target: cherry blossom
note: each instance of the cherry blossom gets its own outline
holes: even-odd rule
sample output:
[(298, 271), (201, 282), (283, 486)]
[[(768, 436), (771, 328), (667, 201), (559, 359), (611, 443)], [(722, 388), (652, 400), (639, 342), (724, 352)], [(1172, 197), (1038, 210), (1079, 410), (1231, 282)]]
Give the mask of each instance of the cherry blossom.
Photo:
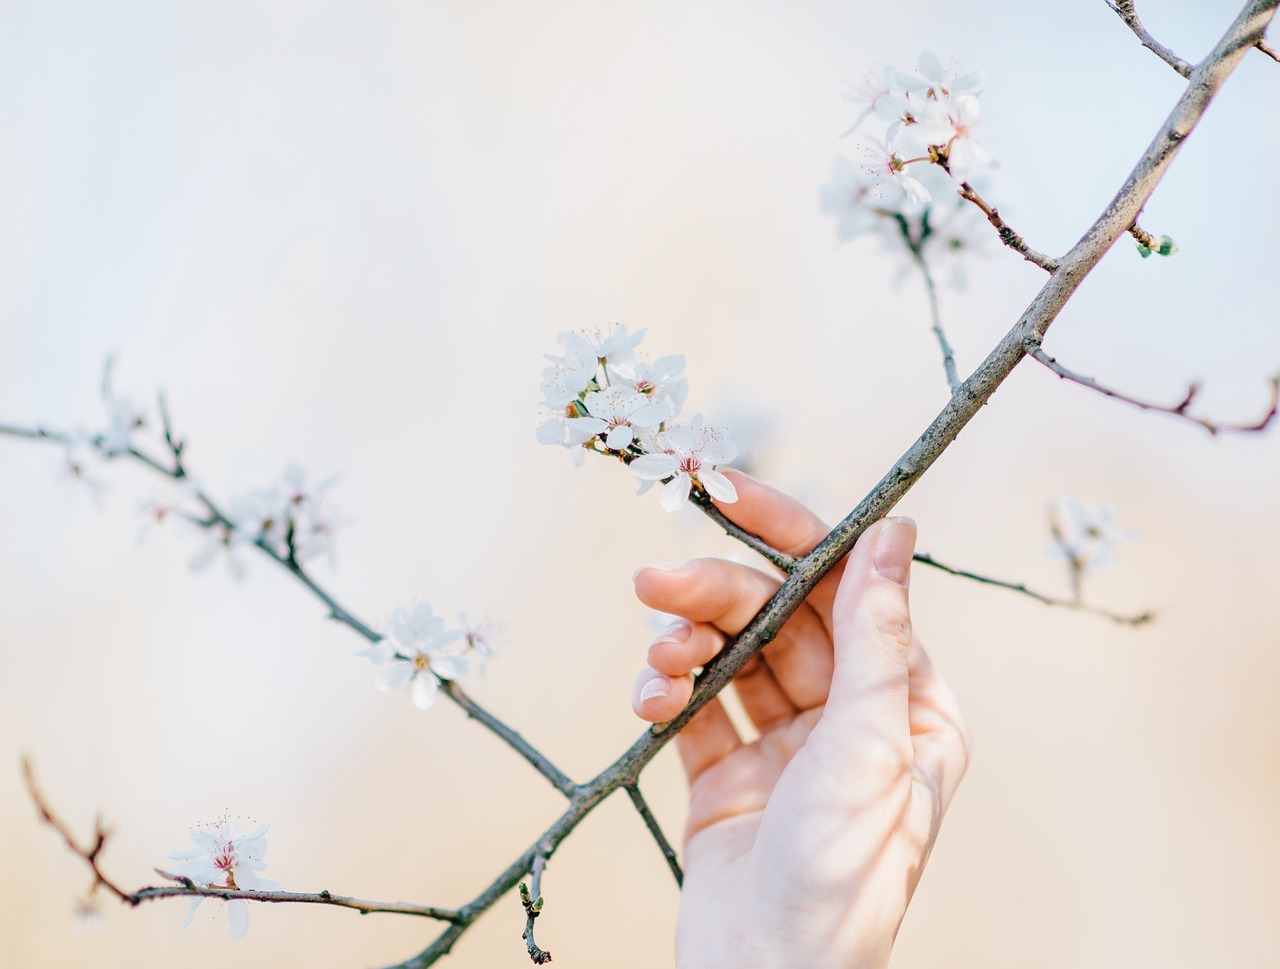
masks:
[(921, 205), (931, 201), (931, 195), (927, 188), (915, 177), (907, 172), (912, 162), (907, 160), (886, 143), (871, 139), (862, 148), (868, 160), (864, 170), (878, 185), (892, 185), (902, 190), (909, 201), (914, 205)]
[(652, 363), (645, 359), (638, 357), (628, 364), (609, 363), (606, 369), (610, 386), (623, 386), (656, 402), (664, 402), (670, 406), (670, 419), (677, 417), (684, 405), (688, 392), (688, 381), (683, 375), (685, 360), (684, 355), (667, 355), (659, 358)]
[(654, 444), (654, 453), (647, 453), (635, 459), (630, 466), (637, 477), (647, 481), (667, 480), (659, 499), (660, 506), (671, 513), (677, 510), (687, 501), (695, 482), (713, 498), (726, 503), (737, 501), (737, 493), (731, 481), (716, 469), (730, 462), (736, 456), (737, 448), (720, 430), (704, 426), (701, 415), (697, 415), (689, 424), (670, 428), (658, 435)]
[(443, 619), (435, 616), (429, 603), (421, 601), (411, 609), (398, 608), (390, 618), (388, 635), (361, 653), (382, 667), (375, 676), (375, 685), (382, 690), (393, 690), (409, 684), (412, 702), (418, 709), (425, 710), (432, 706), (441, 681), (455, 679), (469, 672), (470, 664), (466, 656), (446, 651), (448, 645), (464, 636), (463, 630), (446, 630)]
[[(248, 830), (248, 823), (224, 818), (214, 823), (199, 825), (190, 829), (190, 837), (194, 847), (168, 856), (184, 862), (171, 871), (174, 876), (189, 879), (200, 887), (253, 891), (274, 891), (282, 889), (279, 883), (258, 876), (266, 866), (263, 858), (266, 848), (265, 834), (271, 825), (263, 824)], [(230, 936), (235, 939), (243, 938), (248, 929), (248, 902), (243, 899), (229, 899), (226, 903)], [(190, 924), (203, 899), (201, 895), (193, 899), (182, 927)]]
[(569, 419), (565, 422), (569, 429), (570, 439), (581, 438), (584, 442), (598, 435), (605, 435), (605, 446), (612, 451), (626, 450), (635, 438), (636, 429), (648, 430), (655, 429), (671, 416), (671, 406), (664, 401), (653, 401), (647, 396), (624, 387), (609, 387), (604, 390), (585, 394), (584, 403), (589, 416)]

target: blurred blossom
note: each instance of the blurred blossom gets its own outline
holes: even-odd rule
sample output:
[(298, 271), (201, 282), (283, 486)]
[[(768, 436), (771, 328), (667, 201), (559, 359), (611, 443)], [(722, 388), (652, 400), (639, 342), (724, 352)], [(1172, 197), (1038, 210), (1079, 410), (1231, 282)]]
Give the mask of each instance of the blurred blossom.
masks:
[(1114, 560), (1116, 543), (1136, 539), (1139, 533), (1120, 528), (1116, 520), (1116, 510), (1111, 504), (1090, 504), (1070, 494), (1064, 493), (1056, 499), (1049, 513), (1053, 542), (1048, 548), (1050, 555), (1067, 559), (1074, 569), (1096, 569), (1110, 564)]

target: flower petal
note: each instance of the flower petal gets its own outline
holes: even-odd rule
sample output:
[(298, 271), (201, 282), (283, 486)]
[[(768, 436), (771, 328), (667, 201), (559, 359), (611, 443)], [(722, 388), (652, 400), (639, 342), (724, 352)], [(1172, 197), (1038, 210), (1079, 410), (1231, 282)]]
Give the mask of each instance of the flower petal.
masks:
[(664, 486), (659, 498), (659, 503), (662, 508), (670, 513), (676, 511), (684, 505), (690, 493), (692, 482), (691, 476), (687, 473), (683, 473), (674, 478)]
[(411, 690), (411, 696), (414, 706), (421, 710), (426, 710), (432, 708), (439, 683), (435, 676), (425, 673), (414, 678)]
[(637, 477), (647, 480), (660, 480), (676, 473), (679, 467), (679, 460), (676, 456), (668, 454), (646, 454), (637, 458), (630, 463), (630, 468)]
[(729, 503), (736, 502), (738, 498), (735, 487), (729, 479), (717, 471), (704, 469), (698, 473), (698, 479), (710, 496), (722, 502)]
[(190, 924), (193, 919), (198, 908), (203, 900), (203, 896), (197, 896), (193, 898), (186, 915), (180, 927), (185, 928)]
[(230, 936), (234, 939), (242, 939), (248, 931), (249, 909), (248, 902), (243, 899), (232, 899), (227, 902), (228, 921)]
[(413, 664), (399, 659), (379, 669), (375, 675), (375, 686), (382, 690), (393, 690), (405, 685), (413, 675), (414, 669)]

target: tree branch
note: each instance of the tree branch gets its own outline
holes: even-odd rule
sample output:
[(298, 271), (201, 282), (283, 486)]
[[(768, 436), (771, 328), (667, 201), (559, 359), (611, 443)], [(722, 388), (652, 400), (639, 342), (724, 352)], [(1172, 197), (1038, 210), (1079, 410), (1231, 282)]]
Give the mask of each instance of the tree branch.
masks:
[[(476, 702), (455, 682), (441, 678), (444, 694), (455, 704), (497, 736), (521, 756), (567, 798), (575, 788), (574, 782), (518, 733)], [(339, 604), (305, 569), (293, 556), (280, 554), (260, 537), (253, 544), (262, 554), (286, 570), (324, 604), (332, 619), (347, 626), (371, 643), (379, 642), (383, 636)], [(169, 467), (135, 447), (119, 452), (103, 451), (101, 437), (85, 439), (85, 444), (97, 450), (107, 459), (127, 455), (171, 480), (180, 481), (189, 477), (182, 459), (184, 444), (173, 435), (167, 407), (161, 404), (165, 440), (174, 464)], [(0, 435), (67, 443), (75, 439), (69, 434), (51, 431), (40, 427), (30, 428), (0, 424)], [(234, 530), (237, 526), (206, 493), (197, 490), (193, 496), (204, 505), (210, 516), (207, 520), (194, 520), (193, 524), (206, 529), (219, 526)]]
[(977, 206), (983, 213), (992, 226), (996, 229), (1002, 244), (1020, 254), (1023, 258), (1049, 273), (1055, 273), (1059, 265), (1058, 260), (1032, 248), (1005, 222), (996, 209), (986, 202), (967, 181), (961, 181), (958, 193), (961, 197)]
[(540, 916), (543, 905), (543, 898), (541, 894), (541, 879), (550, 852), (546, 854), (536, 854), (531, 867), (530, 885), (521, 882), (519, 887), (522, 904), (526, 914), (526, 926), (522, 936), (526, 942), (527, 948), (532, 962), (538, 966), (552, 961), (551, 953), (538, 947), (534, 937), (534, 921)]
[(862, 501), (809, 553), (799, 560), (773, 597), (704, 669), (684, 710), (669, 723), (652, 726), (627, 751), (592, 780), (574, 788), (566, 811), (475, 900), (457, 911), (457, 919), (424, 951), (397, 965), (397, 969), (425, 969), (450, 950), (467, 926), (532, 870), (538, 858), (546, 860), (569, 833), (609, 794), (621, 787), (634, 786), (642, 769), (775, 635), (825, 575), (841, 561), (869, 526), (885, 516), (939, 457), (1028, 352), (1031, 342), (1039, 342), (1087, 275), (1136, 218), (1222, 84), (1274, 16), (1277, 0), (1250, 0), (1205, 60), (1191, 72), (1190, 84), (1112, 201), (1080, 240), (1051, 268), (1049, 279), (1012, 328), (976, 370), (959, 385), (943, 409)]
[(683, 873), (675, 850), (669, 842), (639, 789), (637, 782), (626, 786), (627, 793), (666, 860), (678, 887), (683, 887)]
[(26, 787), (42, 821), (58, 833), (71, 851), (89, 866), (94, 876), (94, 887), (101, 885), (127, 905), (136, 906), (144, 902), (167, 897), (212, 897), (263, 902), (317, 904), (354, 909), (362, 914), (377, 913), (401, 914), (452, 922), (458, 920), (458, 914), (452, 910), (400, 902), (378, 902), (337, 895), (327, 891), (304, 893), (277, 891), (255, 891), (199, 886), (189, 879), (157, 869), (157, 874), (178, 884), (171, 886), (145, 887), (129, 893), (106, 876), (99, 866), (99, 860), (111, 832), (97, 819), (94, 840), (90, 848), (80, 846), (65, 823), (55, 814), (36, 783), (33, 765), (25, 755), (21, 762)]
[(1158, 42), (1143, 26), (1135, 8), (1134, 0), (1105, 0), (1109, 8), (1114, 11), (1139, 39), (1142, 45), (1153, 52), (1184, 78), (1190, 78), (1194, 66), (1179, 57), (1168, 48)]
[(694, 489), (690, 495), (690, 500), (709, 518), (725, 531), (725, 533), (758, 553), (781, 571), (789, 573), (794, 567), (797, 560), (793, 557), (774, 548), (757, 536), (743, 529), (724, 515), (714, 504), (710, 496), (700, 489)]
[(1065, 608), (1089, 613), (1106, 618), (1118, 624), (1136, 626), (1144, 625), (1154, 620), (1156, 616), (1150, 612), (1133, 615), (1120, 614), (1107, 610), (1086, 605), (1078, 599), (1065, 599), (1049, 596), (1030, 589), (1024, 584), (995, 579), (946, 565), (936, 560), (930, 555), (921, 553), (914, 556), (914, 560), (951, 575), (970, 579), (982, 583), (1018, 592), (1046, 605)]
[(1268, 410), (1261, 419), (1251, 424), (1222, 424), (1188, 413), (1201, 388), (1198, 383), (1190, 384), (1185, 394), (1179, 402), (1173, 405), (1163, 405), (1141, 400), (1103, 386), (1092, 378), (1071, 371), (1043, 350), (1038, 341), (1029, 341), (1027, 353), (1060, 378), (1076, 383), (1108, 397), (1143, 409), (1175, 416), (1200, 426), (1215, 436), (1222, 431), (1248, 433), (1263, 431), (1272, 423), (1280, 409), (1280, 375), (1270, 378), (1271, 396)]

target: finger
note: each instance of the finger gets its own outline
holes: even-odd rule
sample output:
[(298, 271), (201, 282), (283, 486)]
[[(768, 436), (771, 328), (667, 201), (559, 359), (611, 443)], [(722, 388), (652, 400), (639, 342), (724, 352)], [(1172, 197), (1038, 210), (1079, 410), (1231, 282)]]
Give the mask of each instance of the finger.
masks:
[(912, 639), (907, 587), (916, 531), (913, 520), (895, 517), (872, 525), (858, 541), (850, 555), (833, 606), (835, 666), (829, 699), (822, 718), (810, 739), (821, 747), (821, 756), (857, 776), (869, 793), (894, 784), (908, 776), (913, 754), (908, 717), (908, 648)]
[[(739, 499), (732, 503), (715, 502), (717, 508), (737, 525), (762, 539), (774, 548), (793, 556), (803, 556), (812, 550), (831, 531), (826, 522), (797, 500), (739, 471), (728, 471)], [(807, 600), (826, 625), (843, 567), (837, 566), (820, 581)]]
[(779, 685), (771, 669), (761, 656), (757, 655), (733, 678), (733, 687), (741, 702), (744, 710), (755, 727), (763, 733), (784, 721), (792, 719), (799, 711)]
[(678, 715), (688, 702), (693, 690), (693, 679), (692, 675), (669, 676), (647, 667), (638, 676), (633, 690), (632, 707), (637, 716), (652, 723), (664, 723)]
[(690, 785), (694, 783), (704, 772), (735, 752), (743, 746), (741, 739), (718, 698), (712, 698), (675, 737), (676, 745)]
[(738, 501), (730, 503), (715, 502), (717, 508), (736, 524), (762, 539), (772, 547), (789, 555), (795, 556), (807, 554), (831, 530), (824, 522), (797, 500), (756, 480), (743, 472), (731, 470), (724, 472), (730, 477), (738, 495)]
[(724, 642), (724, 634), (710, 623), (693, 623), (682, 618), (676, 620), (657, 636), (648, 651), (648, 665), (655, 670), (672, 677), (683, 676), (706, 664), (719, 652)]
[[(637, 596), (649, 607), (688, 618), (696, 623), (708, 624), (731, 635), (740, 631), (777, 590), (780, 580), (750, 567), (717, 559), (700, 559), (685, 563), (661, 563), (638, 570), (635, 576)], [(795, 612), (762, 654), (775, 682), (796, 710), (810, 709), (825, 702), (834, 664), (829, 633), (815, 611), (807, 602)], [(662, 666), (652, 651), (649, 664), (675, 676), (710, 660), (701, 650), (707, 645), (703, 639), (693, 648), (699, 658), (685, 669)], [(774, 722), (774, 710), (758, 710), (764, 722)]]
[(943, 810), (948, 806), (967, 768), (969, 753), (968, 739), (954, 694), (938, 673), (918, 640), (914, 639), (908, 652), (909, 668), (909, 689), (908, 714), (915, 770), (934, 791)]

